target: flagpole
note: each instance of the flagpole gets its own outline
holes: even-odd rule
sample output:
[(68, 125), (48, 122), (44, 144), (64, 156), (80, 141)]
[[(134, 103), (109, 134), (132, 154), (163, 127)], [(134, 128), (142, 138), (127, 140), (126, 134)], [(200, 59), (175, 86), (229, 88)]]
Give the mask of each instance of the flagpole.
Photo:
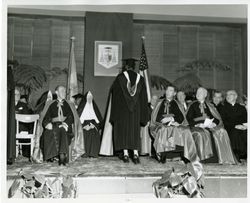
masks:
[[(149, 77), (148, 69), (143, 69), (145, 70), (141, 71), (145, 79), (146, 89), (147, 91), (148, 103), (152, 102), (151, 101), (151, 89)], [(145, 50), (145, 42), (144, 44), (145, 40), (145, 36), (143, 36), (141, 37), (142, 41), (142, 45), (144, 48)]]
[(76, 66), (74, 52), (74, 43), (75, 37), (73, 36), (69, 39), (71, 40), (70, 51), (69, 57), (68, 68), (67, 82), (66, 91), (67, 99), (70, 100), (71, 100), (72, 95), (73, 97), (72, 93), (76, 94), (78, 93), (77, 80)]

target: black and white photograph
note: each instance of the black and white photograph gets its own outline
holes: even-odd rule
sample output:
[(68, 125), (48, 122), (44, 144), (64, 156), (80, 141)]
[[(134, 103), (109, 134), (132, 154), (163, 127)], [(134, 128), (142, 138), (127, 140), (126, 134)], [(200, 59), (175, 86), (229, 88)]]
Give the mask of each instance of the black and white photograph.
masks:
[(248, 129), (248, 16), (249, 2), (244, 0), (234, 1), (180, 1), (142, 1), (138, 0), (113, 2), (109, 1), (49, 0), (38, 1), (26, 0), (4, 0), (1, 4), (1, 93), (0, 105), (1, 109), (0, 125), (1, 133), (1, 198), (2, 202), (24, 201), (31, 198), (48, 201), (64, 199), (68, 201), (75, 199), (80, 202), (94, 201), (99, 202), (159, 202), (172, 200), (187, 201), (182, 198), (201, 198), (205, 200), (219, 201), (223, 200), (247, 202), (249, 196), (248, 163), (249, 142)]

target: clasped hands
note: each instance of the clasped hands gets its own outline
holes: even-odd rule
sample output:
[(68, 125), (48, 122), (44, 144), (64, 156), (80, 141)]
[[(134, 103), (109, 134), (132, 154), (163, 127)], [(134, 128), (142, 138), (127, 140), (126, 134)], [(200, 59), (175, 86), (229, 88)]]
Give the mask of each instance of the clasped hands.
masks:
[(161, 123), (166, 124), (164, 123), (168, 123), (169, 126), (179, 126), (180, 124), (174, 120), (174, 117), (170, 116), (166, 116), (168, 117), (164, 117), (161, 121)]
[(236, 124), (235, 129), (243, 130), (246, 130), (247, 128), (247, 123), (245, 123), (241, 125), (237, 125)]
[(82, 128), (88, 131), (91, 129), (95, 128), (95, 126), (91, 123), (86, 125)]
[[(59, 128), (63, 127), (67, 133), (68, 129), (68, 125), (64, 122), (63, 121), (61, 125), (59, 125)], [(52, 123), (48, 123), (45, 127), (46, 129), (51, 130), (53, 129), (53, 127)]]

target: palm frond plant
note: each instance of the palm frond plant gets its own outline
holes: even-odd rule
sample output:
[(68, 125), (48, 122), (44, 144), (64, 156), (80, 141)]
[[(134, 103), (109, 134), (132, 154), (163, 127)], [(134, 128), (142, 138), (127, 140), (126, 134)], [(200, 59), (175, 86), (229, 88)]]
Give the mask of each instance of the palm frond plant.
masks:
[(170, 82), (166, 79), (163, 77), (156, 75), (151, 75), (150, 78), (151, 86), (152, 88), (156, 88), (158, 90), (165, 90), (167, 86), (171, 84), (171, 82)]
[(202, 86), (202, 83), (198, 76), (194, 73), (188, 73), (183, 76), (176, 79), (173, 83), (177, 88), (179, 90), (181, 90), (185, 92), (187, 96), (188, 96), (192, 97), (195, 93), (198, 88)]
[(227, 64), (222, 63), (218, 61), (216, 61), (205, 59), (201, 59), (199, 60), (195, 60), (184, 65), (185, 66), (178, 71), (189, 71), (206, 70), (213, 70), (214, 68), (217, 69), (224, 71), (228, 71), (231, 70), (231, 67)]
[(43, 84), (47, 81), (47, 77), (45, 71), (41, 67), (34, 65), (19, 64), (14, 70), (14, 79), (16, 86), (23, 88), (26, 94), (29, 96), (31, 92), (43, 87)]

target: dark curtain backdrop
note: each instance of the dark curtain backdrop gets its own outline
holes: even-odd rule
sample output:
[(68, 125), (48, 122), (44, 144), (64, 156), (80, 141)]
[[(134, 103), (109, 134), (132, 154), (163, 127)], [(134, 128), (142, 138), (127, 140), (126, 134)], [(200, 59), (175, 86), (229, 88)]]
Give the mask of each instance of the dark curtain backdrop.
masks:
[(15, 110), (15, 87), (13, 73), (11, 67), (8, 67), (7, 72), (7, 86), (8, 90), (7, 95), (7, 160), (9, 163), (14, 162), (16, 155), (16, 137)]
[(242, 80), (243, 90), (243, 94), (247, 95), (248, 78), (247, 77), (248, 73), (246, 72), (248, 71), (247, 66), (248, 68), (247, 63), (248, 65), (247, 56), (248, 56), (247, 49), (248, 40), (247, 37), (247, 25), (243, 25), (242, 28), (242, 77), (243, 75)]
[(122, 50), (123, 58), (127, 58), (132, 57), (132, 50), (133, 28), (133, 15), (126, 13), (105, 13), (87, 12), (85, 20), (85, 40), (84, 69), (84, 92), (90, 90), (92, 93), (98, 106), (99, 106), (101, 113), (104, 114), (109, 90), (112, 83), (115, 77), (108, 77), (94, 76), (94, 45), (95, 41), (122, 41)]

